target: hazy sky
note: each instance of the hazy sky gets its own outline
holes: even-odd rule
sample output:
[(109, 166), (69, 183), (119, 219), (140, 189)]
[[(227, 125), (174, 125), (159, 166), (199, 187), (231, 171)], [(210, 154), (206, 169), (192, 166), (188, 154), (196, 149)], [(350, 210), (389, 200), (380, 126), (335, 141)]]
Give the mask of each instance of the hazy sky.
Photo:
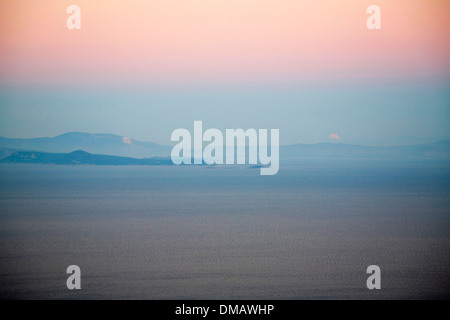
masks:
[[(207, 0), (140, 0), (106, 1), (2, 0), (0, 7), (0, 135), (10, 137), (54, 136), (65, 132), (76, 131), (112, 133), (165, 144), (170, 144), (170, 132), (179, 127), (191, 128), (194, 120), (203, 120), (205, 127), (230, 128), (279, 128), (281, 144), (326, 142), (333, 133), (342, 142), (367, 144), (395, 142), (397, 136), (413, 136), (442, 139), (450, 137), (450, 1), (444, 0)], [(68, 30), (66, 26), (66, 7), (76, 3), (81, 9), (81, 30)], [(367, 8), (372, 3), (381, 7), (381, 30), (370, 30), (366, 28)]]

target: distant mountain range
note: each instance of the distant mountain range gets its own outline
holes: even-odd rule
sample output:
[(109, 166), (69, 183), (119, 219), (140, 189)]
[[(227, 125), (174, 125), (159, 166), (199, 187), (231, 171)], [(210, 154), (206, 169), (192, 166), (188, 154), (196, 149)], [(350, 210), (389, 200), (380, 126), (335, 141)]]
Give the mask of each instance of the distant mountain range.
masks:
[(95, 134), (76, 132), (71, 133), (66, 133), (55, 137), (47, 138), (15, 139), (0, 137), (0, 148), (5, 148), (29, 151), (35, 151), (55, 153), (69, 153), (78, 150), (82, 150), (89, 153), (111, 155), (138, 158), (148, 158), (157, 156), (161, 156), (165, 157), (170, 155), (170, 147), (150, 142), (143, 142), (126, 137), (110, 134)]
[(365, 159), (370, 160), (444, 160), (450, 160), (450, 140), (440, 142), (412, 145), (390, 146), (382, 146), (378, 147), (357, 145), (337, 144), (328, 143), (310, 144), (299, 144), (281, 147), (279, 156), (283, 159), (349, 159), (361, 160)]
[[(170, 157), (171, 148), (151, 142), (142, 142), (126, 137), (108, 134), (67, 133), (51, 138), (13, 139), (0, 137), (0, 163), (8, 163), (77, 164), (110, 165), (149, 165), (172, 164)], [(348, 160), (436, 161), (450, 161), (450, 140), (440, 142), (411, 145), (387, 146), (376, 147), (335, 143), (303, 144), (298, 144), (280, 147), (280, 160), (296, 162), (303, 159), (318, 160), (331, 160), (335, 159)]]
[(158, 158), (138, 159), (127, 157), (104, 155), (96, 155), (79, 150), (68, 153), (50, 153), (27, 151), (18, 151), (0, 160), (0, 163), (25, 163), (65, 165), (173, 165), (173, 164), (170, 158)]
[(387, 139), (377, 138), (364, 138), (364, 143), (360, 143), (361, 140), (357, 140), (349, 143), (351, 144), (371, 146), (393, 146), (412, 145), (425, 144), (439, 142), (447, 139), (440, 137), (424, 137), (412, 136), (398, 136)]

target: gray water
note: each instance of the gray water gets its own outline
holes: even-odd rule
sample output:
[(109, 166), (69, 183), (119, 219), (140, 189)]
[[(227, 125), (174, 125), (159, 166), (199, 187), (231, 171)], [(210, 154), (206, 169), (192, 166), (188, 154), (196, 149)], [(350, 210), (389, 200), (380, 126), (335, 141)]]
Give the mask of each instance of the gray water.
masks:
[[(0, 296), (4, 299), (318, 299), (393, 299), (449, 298), (450, 252), (450, 167), (445, 164), (394, 164), (316, 163), (282, 167), (276, 176), (260, 176), (258, 169), (227, 167), (120, 167), (0, 165)], [(81, 290), (68, 290), (66, 286), (66, 268), (73, 263), (81, 268)], [(375, 264), (381, 267), (381, 290), (367, 290), (367, 266)]]

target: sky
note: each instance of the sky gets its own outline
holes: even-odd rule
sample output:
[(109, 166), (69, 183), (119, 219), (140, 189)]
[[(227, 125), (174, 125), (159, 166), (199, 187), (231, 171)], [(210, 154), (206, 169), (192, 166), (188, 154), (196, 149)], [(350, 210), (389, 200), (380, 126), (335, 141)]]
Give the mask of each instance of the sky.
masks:
[[(280, 128), (280, 144), (331, 142), (367, 144), (395, 144), (397, 137), (413, 136), (423, 139), (450, 139), (450, 1), (444, 0), (166, 0), (153, 1), (145, 0), (1, 0), (0, 8), (0, 136), (25, 138), (57, 135), (73, 131), (119, 134), (141, 140), (169, 144), (171, 131), (181, 127), (192, 129), (194, 120), (202, 120), (205, 127), (226, 128)], [(81, 30), (69, 30), (66, 26), (67, 6), (77, 4), (81, 11)], [(366, 25), (368, 6), (374, 4), (381, 8), (381, 30), (369, 30)]]

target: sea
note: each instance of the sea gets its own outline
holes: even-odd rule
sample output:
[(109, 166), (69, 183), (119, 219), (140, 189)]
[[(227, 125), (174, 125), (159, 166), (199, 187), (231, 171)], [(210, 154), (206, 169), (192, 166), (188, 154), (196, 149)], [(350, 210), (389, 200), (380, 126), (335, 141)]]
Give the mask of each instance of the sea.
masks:
[[(292, 300), (315, 299), (450, 299), (450, 163), (355, 161), (300, 161), (280, 166), (279, 174), (261, 177), (259, 168), (244, 166), (86, 166), (11, 164), (0, 164), (0, 299), (275, 299)], [(69, 290), (66, 284), (68, 278), (67, 267), (76, 264), (81, 270), (81, 290)], [(367, 268), (372, 265), (379, 266), (381, 289), (369, 289)]]

